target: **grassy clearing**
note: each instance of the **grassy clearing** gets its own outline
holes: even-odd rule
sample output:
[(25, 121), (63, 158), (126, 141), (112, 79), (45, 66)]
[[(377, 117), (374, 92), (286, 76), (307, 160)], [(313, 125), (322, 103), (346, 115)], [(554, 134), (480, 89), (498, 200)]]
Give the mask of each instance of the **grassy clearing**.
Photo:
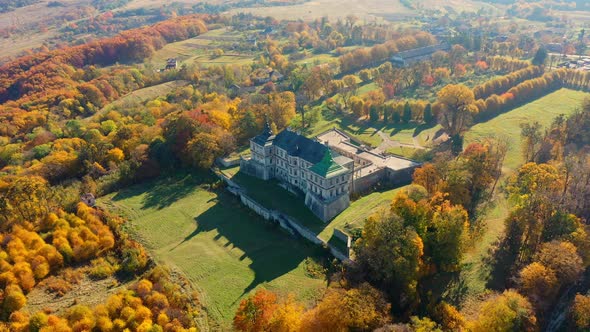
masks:
[(119, 108), (124, 107), (129, 108), (140, 104), (149, 100), (155, 99), (162, 96), (166, 96), (167, 94), (175, 89), (188, 85), (189, 81), (178, 80), (160, 84), (153, 86), (136, 90), (103, 107), (98, 113), (100, 114), (113, 108)]
[(383, 141), (380, 136), (376, 132), (377, 130), (369, 125), (368, 123), (360, 121), (354, 121), (350, 118), (341, 116), (335, 117), (332, 116), (328, 117), (322, 115), (317, 123), (314, 124), (313, 127), (308, 130), (308, 136), (313, 137), (318, 135), (323, 132), (331, 129), (335, 127), (346, 132), (350, 135), (362, 141), (366, 144), (375, 147), (379, 146)]
[(359, 87), (357, 91), (357, 95), (362, 96), (372, 91), (378, 90), (380, 89), (378, 85), (376, 83), (372, 82), (373, 83), (368, 83), (363, 85)]
[(494, 198), (495, 206), (487, 213), (485, 221), (486, 225), (486, 232), (478, 239), (471, 250), (467, 252), (464, 258), (462, 270), (459, 277), (463, 284), (463, 287), (467, 290), (466, 295), (475, 295), (480, 294), (485, 291), (487, 282), (492, 276), (492, 266), (484, 262), (484, 258), (489, 254), (488, 250), (498, 239), (505, 229), (504, 221), (508, 216), (509, 208), (508, 203), (501, 193)]
[(197, 287), (210, 316), (219, 323), (222, 330), (229, 329), (233, 315), (241, 299), (260, 286), (281, 293), (293, 293), (299, 300), (309, 303), (320, 297), (326, 285), (325, 279), (309, 277), (304, 263), (308, 258), (321, 259), (323, 252), (319, 249), (289, 236), (242, 206), (240, 202), (224, 190), (208, 191), (209, 185), (203, 183), (203, 175), (177, 174), (169, 177), (141, 184), (100, 199), (99, 204), (105, 208), (118, 213), (128, 218), (126, 228), (133, 237), (141, 241), (159, 263), (163, 263), (183, 272)]
[(506, 113), (500, 115), (486, 122), (474, 125), (465, 135), (465, 143), (480, 141), (487, 137), (505, 137), (509, 143), (509, 148), (504, 165), (506, 172), (511, 172), (516, 170), (523, 162), (521, 152), (520, 125), (524, 123), (530, 123), (537, 120), (543, 126), (549, 126), (555, 117), (561, 114), (567, 115), (573, 113), (581, 104), (584, 99), (590, 97), (590, 93), (583, 92), (566, 89), (561, 89), (557, 91), (530, 103)]
[(371, 123), (367, 121), (355, 121), (348, 117), (329, 115), (326, 111), (321, 114), (319, 121), (313, 125), (313, 127), (308, 130), (309, 136), (316, 136), (324, 131), (329, 130), (335, 127), (362, 141), (369, 146), (376, 147), (382, 144), (383, 140), (376, 132), (380, 131), (388, 135), (390, 140), (406, 144), (415, 144), (414, 137), (419, 145), (426, 146), (430, 145), (433, 138), (440, 127), (436, 126), (428, 128), (414, 123), (407, 124), (385, 125), (377, 123)]
[[(544, 97), (485, 122), (473, 126), (466, 134), (465, 144), (481, 140), (487, 137), (505, 137), (509, 143), (509, 148), (504, 167), (504, 177), (514, 172), (523, 162), (520, 149), (520, 124), (534, 121), (538, 121), (544, 126), (548, 126), (557, 115), (564, 114), (571, 114), (585, 97), (589, 98), (590, 94), (566, 89), (562, 89)], [(459, 305), (467, 312), (471, 310), (470, 303), (475, 303), (474, 299), (486, 290), (488, 282), (494, 279), (492, 267), (484, 261), (489, 253), (489, 249), (500, 237), (504, 231), (504, 221), (509, 213), (510, 207), (501, 193), (497, 192), (494, 198), (494, 204), (486, 214), (484, 220), (486, 228), (464, 257), (461, 273), (444, 276), (434, 282), (447, 286), (442, 295), (446, 300)]]
[(310, 56), (300, 60), (295, 61), (295, 63), (302, 65), (312, 66), (329, 63), (338, 61), (338, 57), (332, 54), (328, 53), (322, 53), (324, 54), (319, 54)]

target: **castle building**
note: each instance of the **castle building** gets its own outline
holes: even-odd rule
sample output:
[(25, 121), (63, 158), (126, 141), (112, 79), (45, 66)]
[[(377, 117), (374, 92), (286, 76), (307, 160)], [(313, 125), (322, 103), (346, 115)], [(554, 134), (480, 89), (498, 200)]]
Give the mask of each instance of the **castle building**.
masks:
[(268, 123), (263, 132), (250, 140), (251, 159), (242, 159), (240, 166), (241, 171), (264, 180), (276, 179), (291, 191), (300, 192), (305, 195), (305, 203), (315, 215), (325, 222), (332, 219), (350, 205), (350, 189), (352, 174), (353, 160), (343, 156), (333, 156), (329, 147), (317, 141), (307, 138), (287, 129), (274, 136)]
[(397, 186), (410, 183), (414, 169), (421, 164), (403, 157), (389, 154), (384, 154), (376, 149), (370, 149), (345, 133), (335, 128), (320, 134), (314, 139), (307, 138), (288, 129), (274, 135), (267, 123), (262, 133), (250, 140), (251, 157), (240, 159), (240, 171), (264, 180), (277, 179), (280, 184), (291, 192), (302, 193), (305, 197), (305, 203), (315, 215), (325, 222), (331, 220), (350, 205), (350, 193), (359, 194), (370, 192), (381, 186)]

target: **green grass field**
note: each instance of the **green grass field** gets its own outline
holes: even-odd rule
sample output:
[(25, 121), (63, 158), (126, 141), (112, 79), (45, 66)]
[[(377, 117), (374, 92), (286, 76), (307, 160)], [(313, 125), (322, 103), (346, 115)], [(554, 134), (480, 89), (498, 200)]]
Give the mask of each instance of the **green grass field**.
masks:
[(319, 237), (325, 240), (331, 240), (333, 235), (333, 230), (336, 228), (344, 230), (348, 230), (362, 228), (367, 217), (368, 217), (384, 208), (388, 208), (397, 192), (404, 188), (402, 187), (389, 190), (381, 191), (377, 191), (353, 201), (350, 206), (339, 215), (334, 218), (319, 234)]
[[(513, 173), (524, 162), (521, 155), (520, 124), (535, 121), (547, 127), (557, 115), (564, 114), (571, 114), (580, 104), (584, 99), (590, 97), (590, 94), (566, 89), (561, 89), (544, 97), (472, 127), (466, 134), (465, 145), (475, 141), (479, 141), (487, 137), (504, 137), (508, 140), (509, 148), (504, 166), (504, 177)], [(488, 281), (493, 277), (491, 267), (485, 261), (489, 249), (504, 232), (504, 221), (508, 214), (510, 207), (503, 195), (497, 191), (494, 200), (494, 204), (484, 217), (486, 231), (478, 237), (473, 246), (464, 256), (461, 272), (450, 277), (450, 281), (442, 279), (434, 281), (442, 284), (449, 282), (443, 295), (446, 300), (459, 305), (465, 310), (470, 311), (469, 304), (479, 295), (485, 292)]]
[(407, 124), (386, 125), (378, 124), (374, 124), (367, 121), (353, 121), (349, 118), (345, 118), (341, 116), (333, 116), (325, 113), (320, 116), (319, 121), (312, 126), (314, 127), (308, 129), (308, 136), (313, 137), (323, 132), (331, 129), (335, 127), (346, 132), (350, 135), (373, 147), (379, 146), (384, 140), (377, 134), (379, 130), (389, 136), (390, 140), (406, 144), (414, 144), (414, 135), (418, 144), (424, 146), (428, 146), (436, 133), (441, 127), (436, 126), (428, 128), (413, 123)]
[(318, 122), (313, 125), (313, 127), (308, 129), (308, 137), (314, 137), (325, 131), (329, 130), (335, 127), (346, 132), (350, 135), (360, 140), (366, 144), (375, 147), (379, 146), (383, 140), (376, 133), (376, 129), (363, 122), (355, 122), (348, 118), (338, 117), (329, 117), (329, 118), (322, 114)]
[(236, 198), (222, 189), (210, 191), (207, 184), (201, 184), (202, 175), (178, 174), (172, 176), (138, 185), (100, 199), (98, 205), (129, 218), (125, 226), (132, 236), (141, 241), (159, 263), (165, 264), (183, 272), (199, 290), (210, 317), (220, 324), (221, 329), (228, 330), (235, 311), (240, 301), (253, 290), (262, 287), (284, 294), (293, 293), (299, 300), (309, 303), (321, 296), (326, 285), (326, 280), (311, 278), (306, 271), (306, 259), (321, 260), (324, 256), (322, 249), (291, 237), (272, 224), (268, 223), (243, 206)]
[(472, 142), (480, 141), (487, 137), (505, 137), (509, 143), (509, 148), (504, 165), (506, 173), (516, 170), (523, 162), (521, 151), (520, 125), (524, 123), (529, 123), (536, 121), (545, 127), (549, 126), (555, 117), (561, 114), (567, 115), (573, 113), (576, 109), (580, 107), (582, 101), (586, 98), (590, 98), (590, 93), (583, 92), (566, 89), (560, 89), (560, 90), (513, 110), (500, 115), (486, 122), (474, 125), (465, 135), (465, 144)]
[(387, 149), (386, 152), (397, 155), (405, 157), (411, 159), (418, 150), (414, 148), (410, 147), (402, 146), (398, 146), (400, 147), (395, 147)]
[(300, 60), (294, 62), (301, 65), (312, 66), (329, 63), (338, 61), (338, 57), (332, 54), (328, 53), (322, 53), (324, 54), (319, 54), (310, 56)]

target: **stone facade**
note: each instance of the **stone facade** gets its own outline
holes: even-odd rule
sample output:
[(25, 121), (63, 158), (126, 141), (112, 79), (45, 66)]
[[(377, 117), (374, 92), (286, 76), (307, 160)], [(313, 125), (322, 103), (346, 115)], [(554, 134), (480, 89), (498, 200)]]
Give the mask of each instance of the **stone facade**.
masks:
[(395, 186), (411, 182), (413, 170), (421, 164), (408, 159), (397, 156), (379, 154), (362, 146), (343, 132), (335, 129), (324, 132), (312, 140), (287, 129), (274, 136), (267, 123), (263, 133), (250, 140), (251, 155), (249, 159), (242, 158), (240, 162), (241, 171), (264, 180), (276, 179), (292, 192), (301, 193), (305, 198), (305, 203), (315, 215), (325, 222), (329, 221), (349, 206), (351, 193), (360, 194), (368, 192), (380, 185)]
[(321, 219), (326, 222), (332, 219), (350, 205), (349, 199), (352, 168), (353, 160), (340, 156), (333, 158), (331, 150), (325, 145), (298, 134), (288, 129), (276, 135), (272, 134), (268, 124), (263, 133), (250, 140), (251, 159), (241, 159), (241, 171), (264, 180), (276, 179), (285, 185), (289, 190), (302, 193), (305, 197), (305, 204)]

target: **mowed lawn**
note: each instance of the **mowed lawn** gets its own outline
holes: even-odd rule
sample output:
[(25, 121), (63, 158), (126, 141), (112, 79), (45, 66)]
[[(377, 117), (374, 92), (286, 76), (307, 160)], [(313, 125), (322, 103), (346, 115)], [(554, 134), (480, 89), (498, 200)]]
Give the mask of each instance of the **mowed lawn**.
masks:
[(547, 127), (551, 124), (554, 118), (561, 114), (567, 115), (572, 113), (581, 106), (581, 102), (586, 98), (590, 98), (590, 93), (566, 89), (560, 89), (560, 90), (513, 110), (500, 115), (486, 122), (474, 125), (465, 135), (465, 146), (471, 142), (480, 141), (487, 137), (503, 137), (509, 141), (509, 148), (504, 165), (506, 173), (514, 171), (523, 163), (521, 146), (520, 125), (526, 123), (539, 122), (542, 126)]
[[(509, 148), (504, 165), (504, 177), (516, 171), (523, 162), (521, 151), (520, 124), (537, 121), (546, 127), (550, 125), (554, 118), (561, 114), (567, 115), (573, 113), (590, 94), (566, 89), (561, 89), (544, 97), (496, 117), (486, 122), (474, 125), (466, 134), (465, 146), (471, 142), (480, 141), (487, 137), (503, 137), (508, 140)], [(468, 310), (470, 301), (486, 291), (487, 284), (493, 278), (491, 266), (485, 260), (489, 253), (489, 249), (504, 232), (504, 222), (511, 207), (501, 193), (497, 191), (494, 199), (495, 203), (487, 213), (485, 217), (486, 230), (465, 255), (461, 272), (451, 283), (444, 294), (445, 299), (453, 303), (460, 305)]]
[(378, 212), (382, 209), (388, 209), (390, 206), (396, 194), (405, 187), (398, 188), (382, 191), (377, 191), (362, 197), (352, 202), (350, 206), (340, 214), (333, 219), (319, 234), (319, 237), (328, 241), (332, 239), (334, 229), (349, 230), (362, 228), (366, 219), (372, 215)]
[(310, 258), (320, 260), (324, 255), (322, 250), (290, 236), (273, 225), (268, 223), (242, 206), (238, 200), (222, 188), (210, 192), (208, 184), (200, 184), (200, 175), (183, 174), (148, 182), (99, 199), (99, 205), (111, 211), (119, 213), (129, 219), (125, 226), (131, 235), (142, 242), (158, 262), (183, 272), (199, 290), (204, 304), (210, 316), (224, 329), (230, 329), (231, 320), (240, 301), (253, 290), (262, 287), (284, 294), (293, 293), (299, 300), (309, 303), (321, 296), (326, 285), (326, 280), (309, 277), (305, 268), (305, 259)]

